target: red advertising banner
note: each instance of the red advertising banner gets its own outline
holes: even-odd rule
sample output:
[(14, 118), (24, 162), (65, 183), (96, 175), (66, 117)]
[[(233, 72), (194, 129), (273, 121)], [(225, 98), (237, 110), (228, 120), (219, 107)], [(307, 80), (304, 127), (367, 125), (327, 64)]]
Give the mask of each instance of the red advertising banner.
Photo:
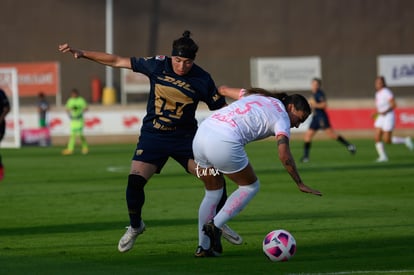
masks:
[(21, 132), (21, 144), (24, 146), (28, 145), (43, 146), (50, 146), (51, 144), (51, 139), (50, 130), (47, 128), (35, 128), (31, 129), (23, 129)]
[(18, 82), (19, 96), (37, 96), (41, 90), (45, 95), (50, 95), (54, 96), (58, 93), (59, 87), (59, 66), (58, 62), (34, 62), (32, 63), (0, 63), (0, 68), (16, 68), (18, 76)]
[[(364, 109), (329, 109), (328, 112), (331, 124), (334, 129), (343, 130), (374, 129), (374, 120), (371, 115), (375, 112), (375, 109)], [(396, 108), (396, 129), (414, 129), (414, 108)]]

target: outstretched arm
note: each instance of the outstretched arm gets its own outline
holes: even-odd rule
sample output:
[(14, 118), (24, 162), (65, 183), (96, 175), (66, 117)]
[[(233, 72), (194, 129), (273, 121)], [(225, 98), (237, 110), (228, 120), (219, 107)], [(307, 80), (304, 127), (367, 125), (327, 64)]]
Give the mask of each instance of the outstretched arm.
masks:
[(96, 62), (105, 65), (113, 67), (122, 68), (126, 68), (131, 69), (130, 57), (121, 57), (113, 54), (109, 54), (104, 52), (99, 52), (83, 50), (78, 49), (71, 47), (66, 43), (58, 46), (59, 52), (66, 53), (68, 52), (73, 54), (74, 58), (78, 59), (79, 58), (85, 58)]
[(243, 88), (233, 88), (225, 86), (220, 86), (218, 89), (219, 94), (223, 96), (231, 98), (236, 100), (241, 98), (243, 96), (242, 89)]
[(296, 168), (296, 165), (290, 150), (289, 141), (289, 140), (286, 136), (280, 135), (277, 138), (278, 148), (279, 154), (279, 158), (285, 168), (292, 178), (296, 183), (299, 189), (303, 192), (321, 196), (323, 194), (319, 191), (311, 188), (307, 186), (303, 183), (301, 178)]

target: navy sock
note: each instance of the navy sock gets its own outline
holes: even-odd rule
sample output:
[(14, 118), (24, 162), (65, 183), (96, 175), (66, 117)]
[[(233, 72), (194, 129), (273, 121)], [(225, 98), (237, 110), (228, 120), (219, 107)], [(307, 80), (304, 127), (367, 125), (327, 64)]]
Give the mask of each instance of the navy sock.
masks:
[(130, 221), (130, 225), (135, 228), (139, 227), (141, 223), (141, 215), (143, 204), (144, 206), (145, 198), (144, 187), (147, 181), (145, 178), (139, 175), (130, 174), (128, 177), (128, 183), (126, 191), (126, 197), (128, 210)]
[(311, 142), (305, 142), (304, 145), (304, 153), (303, 157), (308, 158), (309, 156), (309, 154), (311, 146)]
[(338, 136), (337, 141), (338, 141), (346, 146), (348, 146), (351, 144), (341, 136)]

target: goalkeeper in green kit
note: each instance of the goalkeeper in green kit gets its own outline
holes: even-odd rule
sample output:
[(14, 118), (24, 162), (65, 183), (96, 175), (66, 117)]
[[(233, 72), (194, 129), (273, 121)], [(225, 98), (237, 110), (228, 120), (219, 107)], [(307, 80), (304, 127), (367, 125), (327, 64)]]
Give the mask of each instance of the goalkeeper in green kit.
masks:
[(71, 96), (68, 100), (65, 106), (70, 118), (70, 137), (68, 143), (67, 148), (62, 151), (62, 155), (69, 155), (73, 154), (75, 146), (76, 141), (76, 137), (79, 136), (80, 138), (82, 150), (82, 154), (87, 154), (89, 150), (88, 149), (88, 145), (85, 137), (83, 133), (84, 123), (84, 116), (83, 118), (84, 112), (88, 110), (88, 105), (84, 98), (80, 96), (77, 89), (73, 89), (71, 92)]

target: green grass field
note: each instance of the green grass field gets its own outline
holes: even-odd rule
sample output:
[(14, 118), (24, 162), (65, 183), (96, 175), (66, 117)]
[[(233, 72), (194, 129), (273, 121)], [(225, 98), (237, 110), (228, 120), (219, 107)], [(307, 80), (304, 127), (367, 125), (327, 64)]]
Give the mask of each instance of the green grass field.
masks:
[[(333, 274), (414, 274), (414, 152), (410, 152), (402, 145), (387, 146), (391, 162), (378, 164), (373, 161), (377, 158), (372, 140), (354, 140), (359, 150), (353, 157), (337, 141), (318, 140), (313, 143), (310, 163), (298, 163), (298, 168), (306, 184), (323, 192), (323, 197), (300, 193), (279, 162), (275, 143), (268, 141), (256, 142), (248, 145), (247, 149), (252, 163), (261, 181), (261, 190), (244, 211), (228, 223), (244, 237), (243, 245), (235, 246), (223, 241), (223, 257), (198, 259), (192, 257), (197, 245), (197, 219), (198, 207), (204, 193), (201, 182), (185, 172), (172, 160), (167, 163), (162, 174), (154, 176), (146, 188), (146, 200), (143, 217), (147, 226), (146, 232), (139, 237), (133, 251), (122, 254), (117, 251), (117, 244), (128, 223), (124, 193), (134, 144), (122, 145), (92, 146), (89, 155), (60, 156), (60, 147), (41, 148), (1, 149), (6, 169), (6, 177), (0, 184), (0, 274)], [(280, 228), (290, 231), (297, 240), (297, 253), (289, 262), (271, 263), (262, 253), (262, 240), (269, 231)], [(296, 159), (301, 156), (302, 142), (293, 140), (291, 146)], [(235, 184), (228, 182), (228, 190), (234, 190)]]

